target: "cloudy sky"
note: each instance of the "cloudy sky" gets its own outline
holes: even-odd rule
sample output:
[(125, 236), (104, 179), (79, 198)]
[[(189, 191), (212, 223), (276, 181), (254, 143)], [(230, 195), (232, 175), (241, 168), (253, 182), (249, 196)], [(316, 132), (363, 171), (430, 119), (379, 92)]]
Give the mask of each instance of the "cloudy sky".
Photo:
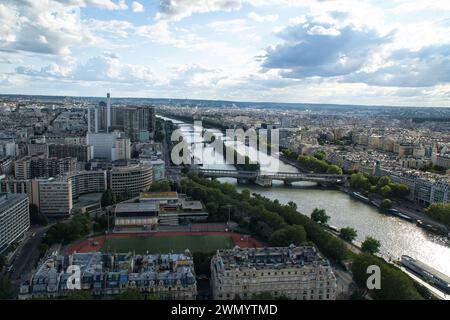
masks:
[(219, 99), (250, 101), (301, 102), (434, 106), (450, 106), (450, 0), (394, 0), (388, 1), (354, 0), (71, 0), (0, 0), (0, 93), (102, 96), (109, 90), (113, 96)]

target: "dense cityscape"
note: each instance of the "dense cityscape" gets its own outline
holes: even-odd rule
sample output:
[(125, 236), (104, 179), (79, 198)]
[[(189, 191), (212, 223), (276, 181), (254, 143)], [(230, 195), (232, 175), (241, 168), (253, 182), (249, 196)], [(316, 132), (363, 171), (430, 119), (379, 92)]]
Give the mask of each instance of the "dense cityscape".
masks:
[[(439, 116), (407, 118), (395, 108), (384, 108), (380, 115), (348, 111), (352, 106), (326, 108), (313, 105), (288, 109), (265, 106), (263, 113), (257, 104), (248, 107), (199, 105), (195, 102), (139, 101), (135, 104), (125, 104), (108, 93), (103, 100), (30, 96), (2, 96), (1, 103), (2, 267), (2, 297), (22, 299), (292, 299), (307, 300), (401, 298), (446, 299), (448, 292), (449, 233), (450, 137), (444, 120), (446, 109), (439, 109)], [(266, 155), (250, 146), (245, 165), (223, 163), (224, 150), (214, 150), (214, 141), (205, 139), (207, 131), (225, 142), (220, 148), (239, 147), (224, 134), (229, 128), (243, 128), (249, 132), (278, 131), (279, 151), (273, 150)], [(170, 152), (179, 141), (172, 137), (178, 129), (190, 150), (199, 141), (216, 161), (175, 165)], [(362, 269), (377, 260), (391, 279), (378, 291), (366, 290)], [(72, 274), (67, 268), (72, 265), (80, 265), (80, 288), (71, 290), (68, 280)], [(407, 226), (414, 235), (414, 243), (394, 243), (411, 239), (390, 237), (390, 227), (397, 234)], [(389, 225), (378, 233), (358, 227), (370, 220)], [(315, 193), (321, 200), (314, 208), (304, 204), (300, 198)], [(329, 212), (327, 201), (342, 201), (346, 207), (337, 209), (350, 212)], [(272, 157), (268, 167), (258, 164), (265, 157)], [(193, 121), (200, 121), (205, 128), (197, 130)], [(339, 200), (325, 200), (329, 192)], [(346, 219), (336, 219), (336, 215), (347, 215)], [(187, 158), (193, 158), (196, 152), (189, 152)]]
[(429, 306), (450, 300), (450, 7), (448, 1), (298, 0), (0, 0), (0, 304), (10, 304), (15, 312), (38, 310), (48, 315), (65, 316), (75, 311), (90, 315), (85, 306), (122, 317), (135, 316), (142, 306), (144, 316), (168, 318), (246, 316), (279, 318), (298, 317), (310, 307), (316, 316), (348, 315), (357, 303), (371, 304), (360, 315), (387, 311), (376, 300), (426, 300)]

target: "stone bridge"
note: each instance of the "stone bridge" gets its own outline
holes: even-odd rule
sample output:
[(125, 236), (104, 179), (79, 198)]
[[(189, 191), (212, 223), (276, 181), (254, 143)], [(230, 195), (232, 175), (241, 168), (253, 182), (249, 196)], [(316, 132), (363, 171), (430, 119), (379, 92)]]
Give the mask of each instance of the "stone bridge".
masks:
[(303, 181), (314, 182), (323, 185), (344, 184), (349, 179), (349, 175), (327, 174), (306, 173), (284, 172), (272, 172), (250, 171), (224, 170), (196, 168), (190, 170), (192, 171), (200, 173), (205, 177), (214, 178), (221, 178), (228, 177), (237, 179), (239, 183), (255, 183), (262, 186), (271, 186), (273, 180), (283, 181), (285, 184), (289, 185), (295, 182)]

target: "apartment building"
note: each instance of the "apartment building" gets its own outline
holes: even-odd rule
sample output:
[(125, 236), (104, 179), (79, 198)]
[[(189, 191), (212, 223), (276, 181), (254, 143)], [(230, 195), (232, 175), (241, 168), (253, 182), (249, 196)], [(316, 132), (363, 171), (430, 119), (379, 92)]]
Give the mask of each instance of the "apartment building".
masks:
[(55, 177), (59, 175), (76, 171), (77, 163), (76, 158), (67, 157), (65, 158), (48, 158), (43, 154), (38, 155), (27, 156), (15, 161), (15, 175), (16, 179), (23, 180), (27, 179), (40, 178), (46, 178)]
[(65, 216), (70, 215), (73, 206), (72, 187), (72, 181), (64, 177), (57, 177), (59, 178), (37, 179), (39, 186), (39, 206), (40, 212), (48, 216), (52, 217)]
[(8, 156), (9, 157), (1, 157), (0, 160), (0, 174), (10, 175), (13, 171), (14, 166), (14, 162), (13, 158)]
[(309, 300), (334, 300), (336, 296), (336, 278), (328, 261), (312, 246), (297, 246), (292, 245), (288, 247), (273, 247), (242, 249), (237, 246), (233, 249), (219, 250), (211, 260), (211, 286), (213, 299), (223, 300), (240, 299), (251, 299), (255, 294), (270, 293), (274, 298), (281, 297), (286, 297), (290, 299)]
[(109, 171), (109, 185), (113, 193), (117, 195), (127, 195), (131, 197), (138, 196), (140, 192), (147, 191), (152, 183), (153, 179), (153, 171), (151, 166), (139, 165), (132, 166), (114, 167)]
[(154, 297), (165, 300), (195, 300), (197, 293), (197, 288), (192, 254), (187, 250), (183, 253), (133, 255), (129, 253), (122, 253), (108, 254), (99, 252), (81, 253), (75, 253), (71, 255), (53, 255), (41, 264), (30, 280), (22, 284), (19, 291), (19, 299), (48, 298), (58, 298), (66, 296), (74, 290), (67, 287), (67, 280), (71, 274), (67, 269), (69, 265), (78, 265), (81, 270), (81, 289), (89, 292), (95, 297), (115, 296), (130, 288), (136, 289), (149, 298)]
[(48, 148), (49, 148), (49, 156), (52, 157), (62, 158), (71, 157), (76, 158), (80, 162), (89, 162), (93, 157), (93, 146), (88, 145), (74, 144), (50, 144)]
[(0, 193), (0, 254), (4, 251), (13, 243), (18, 239), (23, 236), (30, 226), (29, 207), (28, 197), (24, 194)]

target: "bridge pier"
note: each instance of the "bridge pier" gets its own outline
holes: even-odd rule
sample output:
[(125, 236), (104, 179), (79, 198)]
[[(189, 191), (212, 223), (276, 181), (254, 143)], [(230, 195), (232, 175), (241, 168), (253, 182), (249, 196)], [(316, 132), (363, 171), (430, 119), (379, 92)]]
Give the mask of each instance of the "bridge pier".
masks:
[(271, 187), (272, 185), (272, 179), (259, 176), (258, 176), (255, 181), (255, 184), (265, 187)]
[(248, 179), (244, 178), (237, 178), (237, 183), (240, 184), (249, 184), (252, 182)]
[(283, 182), (285, 186), (287, 186), (291, 187), (292, 186), (292, 182), (288, 180), (284, 180)]

